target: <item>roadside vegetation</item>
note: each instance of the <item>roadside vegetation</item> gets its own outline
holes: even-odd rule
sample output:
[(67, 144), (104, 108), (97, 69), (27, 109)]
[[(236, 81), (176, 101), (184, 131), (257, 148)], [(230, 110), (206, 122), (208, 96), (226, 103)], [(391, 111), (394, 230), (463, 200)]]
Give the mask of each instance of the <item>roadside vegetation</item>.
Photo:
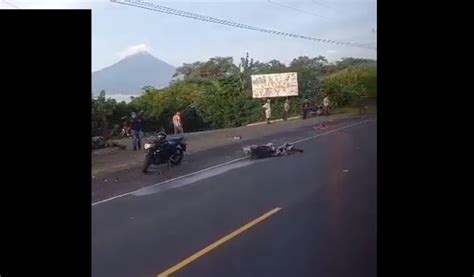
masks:
[[(92, 97), (92, 136), (102, 135), (106, 133), (118, 133), (123, 123), (133, 110), (144, 119), (144, 131), (150, 131), (163, 129), (170, 132), (172, 128), (171, 119), (176, 110), (181, 112), (186, 131), (196, 131), (220, 128), (236, 127), (263, 120), (262, 99), (252, 99), (250, 75), (255, 74), (298, 72), (299, 96), (290, 98), (290, 116), (300, 114), (304, 98), (313, 103), (321, 103), (323, 96), (328, 93), (337, 110), (350, 110), (377, 98), (377, 85), (376, 60), (345, 58), (334, 63), (328, 63), (325, 57), (297, 57), (288, 66), (275, 59), (265, 63), (255, 61), (248, 55), (241, 59), (237, 66), (231, 57), (216, 57), (204, 62), (196, 62), (183, 65), (177, 69), (176, 78), (167, 88), (159, 89), (144, 87), (140, 96), (127, 103), (108, 98), (104, 90), (97, 98)], [(284, 99), (273, 99), (272, 104), (272, 117), (281, 118)]]

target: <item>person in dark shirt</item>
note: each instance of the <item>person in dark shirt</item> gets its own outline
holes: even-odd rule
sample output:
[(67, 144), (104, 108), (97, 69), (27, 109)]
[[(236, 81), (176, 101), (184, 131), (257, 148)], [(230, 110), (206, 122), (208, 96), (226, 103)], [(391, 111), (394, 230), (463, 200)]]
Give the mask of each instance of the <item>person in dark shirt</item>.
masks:
[(132, 134), (133, 146), (134, 151), (138, 150), (136, 149), (141, 149), (141, 140), (143, 136), (142, 129), (142, 120), (133, 112), (131, 115), (132, 119), (130, 123), (131, 133)]

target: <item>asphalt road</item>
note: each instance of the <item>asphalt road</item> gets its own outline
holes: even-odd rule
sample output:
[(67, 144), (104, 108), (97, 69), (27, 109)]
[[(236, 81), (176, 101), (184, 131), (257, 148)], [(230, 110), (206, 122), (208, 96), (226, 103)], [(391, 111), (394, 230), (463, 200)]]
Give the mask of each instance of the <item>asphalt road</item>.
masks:
[[(174, 178), (180, 176), (188, 174), (236, 159), (245, 156), (241, 148), (251, 144), (264, 144), (271, 142), (277, 145), (298, 140), (355, 123), (367, 118), (365, 117), (361, 118), (357, 116), (355, 117), (337, 118), (329, 117), (328, 129), (315, 131), (312, 126), (326, 118), (311, 118), (297, 122), (297, 126), (282, 124), (274, 124), (279, 126), (279, 131), (268, 134), (264, 134), (250, 140), (246, 135), (240, 140), (231, 140), (228, 145), (215, 146), (210, 149), (190, 153), (186, 152), (182, 165), (168, 169), (166, 165), (160, 165), (154, 169), (158, 171), (151, 174), (143, 174), (140, 167), (121, 170), (104, 176), (93, 178), (92, 183), (92, 202), (95, 203), (120, 195)], [(193, 148), (193, 140), (187, 142), (189, 148)], [(255, 126), (264, 129), (270, 126)], [(144, 153), (140, 153), (141, 159), (142, 164)], [(207, 139), (211, 140), (212, 136)]]
[[(377, 215), (376, 194), (377, 187), (376, 164), (376, 121), (367, 121), (354, 126), (303, 141), (297, 146), (304, 149), (304, 153), (290, 156), (253, 161), (244, 160), (159, 186), (153, 186), (123, 197), (94, 206), (92, 210), (92, 276), (98, 277), (143, 276), (156, 276), (264, 214), (278, 207), (279, 211), (197, 258), (176, 271), (173, 276), (376, 276), (376, 219)], [(315, 132), (301, 129), (299, 134), (292, 134), (303, 138)]]

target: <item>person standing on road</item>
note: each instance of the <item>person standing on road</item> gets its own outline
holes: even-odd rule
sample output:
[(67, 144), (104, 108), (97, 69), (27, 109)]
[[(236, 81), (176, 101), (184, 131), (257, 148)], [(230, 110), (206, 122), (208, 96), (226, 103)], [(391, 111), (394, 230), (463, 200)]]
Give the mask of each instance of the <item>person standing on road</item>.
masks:
[(142, 129), (142, 120), (137, 116), (135, 112), (132, 112), (131, 116), (132, 118), (130, 126), (133, 143), (133, 148), (135, 152), (137, 149), (141, 149), (141, 140), (143, 136)]
[(174, 134), (184, 133), (184, 132), (182, 124), (181, 116), (180, 112), (176, 112), (172, 119), (174, 128)]
[(271, 100), (269, 99), (267, 99), (266, 103), (261, 107), (265, 109), (265, 113), (266, 119), (267, 124), (270, 124), (271, 112)]
[(307, 117), (308, 112), (309, 108), (309, 103), (308, 99), (304, 99), (303, 104), (303, 119), (306, 119)]
[(288, 114), (290, 106), (289, 104), (289, 100), (287, 97), (284, 104), (284, 115), (283, 117), (286, 122), (288, 119)]
[(323, 100), (324, 112), (327, 117), (329, 114), (329, 110), (330, 102), (329, 95), (326, 95)]
[(362, 93), (359, 97), (358, 101), (359, 115), (361, 116), (367, 112), (367, 95), (364, 93)]

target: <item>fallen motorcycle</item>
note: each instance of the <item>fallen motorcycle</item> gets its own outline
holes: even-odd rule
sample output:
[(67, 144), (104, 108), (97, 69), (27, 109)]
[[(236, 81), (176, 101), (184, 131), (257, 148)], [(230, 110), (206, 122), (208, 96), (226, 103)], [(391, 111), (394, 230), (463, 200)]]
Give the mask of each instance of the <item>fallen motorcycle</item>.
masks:
[(291, 143), (286, 143), (276, 148), (272, 143), (269, 143), (265, 145), (251, 145), (242, 148), (243, 152), (250, 156), (253, 159), (281, 156), (286, 156), (296, 152), (303, 153), (302, 149), (295, 148)]
[(168, 139), (166, 139), (166, 134), (163, 132), (161, 132), (156, 135), (149, 138), (147, 143), (144, 144), (144, 148), (147, 152), (143, 166), (143, 172), (147, 173), (150, 165), (157, 165), (161, 164), (166, 163), (170, 166), (179, 165), (184, 157), (184, 153), (186, 150), (186, 145), (183, 140), (183, 137)]

